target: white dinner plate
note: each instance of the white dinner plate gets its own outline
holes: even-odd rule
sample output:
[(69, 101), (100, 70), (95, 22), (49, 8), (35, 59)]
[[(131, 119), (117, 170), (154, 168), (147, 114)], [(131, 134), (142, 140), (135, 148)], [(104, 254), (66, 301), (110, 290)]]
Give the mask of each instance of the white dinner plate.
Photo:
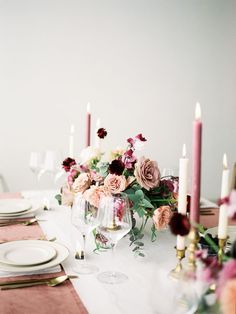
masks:
[[(228, 231), (229, 241), (233, 243), (236, 239), (236, 225), (234, 226), (228, 226)], [(218, 227), (215, 227), (207, 229), (206, 233), (209, 233), (213, 235), (211, 236), (216, 236), (218, 233)]]
[(0, 262), (5, 264), (17, 266), (30, 266), (45, 263), (51, 260), (55, 257), (57, 253), (55, 249), (45, 241), (35, 241), (25, 240), (23, 241), (14, 241), (1, 244), (0, 249)]
[[(69, 255), (69, 250), (63, 245), (55, 242), (45, 241), (47, 244), (51, 246), (55, 249), (57, 254), (56, 255), (53, 259), (45, 263), (39, 265), (29, 266), (17, 266), (9, 265), (2, 263), (0, 263), (0, 271), (13, 272), (17, 273), (19, 272), (23, 272), (27, 273), (28, 272), (32, 272), (49, 268), (56, 266), (63, 262)], [(38, 243), (38, 241), (43, 241), (45, 240), (24, 240), (27, 241)]]
[(1, 199), (0, 202), (0, 213), (1, 215), (18, 214), (25, 211), (29, 210), (32, 207), (30, 202), (28, 200), (20, 199)]
[(14, 219), (24, 217), (25, 215), (30, 216), (28, 215), (32, 214), (32, 217), (35, 212), (41, 209), (42, 209), (43, 206), (41, 202), (37, 201), (30, 201), (31, 207), (31, 208), (23, 212), (18, 213), (6, 214), (0, 214), (0, 219)]

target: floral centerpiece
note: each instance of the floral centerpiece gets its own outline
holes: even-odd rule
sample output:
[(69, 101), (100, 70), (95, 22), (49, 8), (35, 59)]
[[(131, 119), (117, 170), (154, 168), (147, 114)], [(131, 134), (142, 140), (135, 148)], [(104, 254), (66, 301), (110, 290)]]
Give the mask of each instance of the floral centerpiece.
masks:
[[(90, 146), (82, 151), (79, 162), (71, 158), (64, 159), (62, 166), (67, 173), (67, 181), (61, 190), (61, 195), (55, 196), (62, 204), (71, 206), (77, 193), (82, 193), (86, 200), (96, 207), (98, 207), (101, 196), (121, 193), (125, 193), (129, 200), (133, 215), (133, 227), (130, 233), (130, 242), (136, 244), (135, 250), (140, 250), (143, 245), (140, 241), (143, 236), (143, 231), (149, 219), (152, 221), (151, 230), (151, 238), (153, 242), (156, 239), (157, 231), (167, 227), (176, 204), (176, 200), (177, 178), (165, 177), (162, 178), (160, 172), (157, 162), (145, 157), (136, 157), (136, 151), (141, 149), (146, 140), (140, 133), (133, 138), (127, 138), (127, 149), (119, 149), (113, 150), (107, 161), (99, 149)], [(107, 134), (105, 129), (101, 128), (97, 133), (100, 138), (104, 138)], [(141, 220), (141, 226), (137, 227), (135, 222), (138, 216)]]

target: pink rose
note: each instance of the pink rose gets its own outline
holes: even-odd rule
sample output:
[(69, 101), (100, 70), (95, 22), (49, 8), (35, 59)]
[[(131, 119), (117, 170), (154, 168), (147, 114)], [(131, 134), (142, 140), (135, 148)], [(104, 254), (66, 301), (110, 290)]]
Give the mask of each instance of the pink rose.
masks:
[(235, 314), (236, 304), (236, 278), (229, 280), (225, 283), (224, 289), (223, 287), (222, 293), (220, 298), (221, 308), (223, 314)]
[(74, 199), (74, 194), (69, 187), (69, 186), (66, 185), (62, 187), (61, 204), (65, 206), (72, 206)]
[(144, 189), (149, 190), (158, 186), (159, 186), (160, 180), (160, 172), (156, 161), (152, 161), (143, 157), (141, 157), (137, 162), (135, 165), (135, 169), (134, 174), (137, 180), (141, 187), (146, 188)]
[(153, 218), (152, 216), (156, 229), (159, 230), (163, 229), (167, 227), (172, 216), (172, 212), (170, 208), (170, 206), (161, 206), (155, 210), (154, 213)]
[(103, 186), (92, 186), (87, 190), (85, 191), (83, 195), (86, 200), (92, 205), (98, 208), (100, 200), (103, 196), (109, 196), (111, 195), (110, 192), (107, 187)]
[(86, 173), (81, 173), (75, 180), (72, 186), (73, 189), (75, 193), (83, 192), (89, 188), (91, 184), (91, 179), (90, 174)]
[(104, 184), (111, 192), (112, 193), (116, 194), (121, 192), (125, 190), (126, 186), (126, 180), (125, 176), (121, 175), (109, 174), (106, 178), (105, 177)]

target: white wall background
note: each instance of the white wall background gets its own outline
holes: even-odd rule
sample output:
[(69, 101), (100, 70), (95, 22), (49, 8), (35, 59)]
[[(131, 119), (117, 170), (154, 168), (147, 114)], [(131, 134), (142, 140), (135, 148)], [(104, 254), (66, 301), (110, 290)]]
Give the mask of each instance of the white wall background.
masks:
[[(203, 164), (202, 195), (216, 199), (219, 195), (223, 152), (227, 152), (231, 167), (236, 158), (236, 18), (236, 0), (210, 0), (115, 0), (0, 0), (0, 141), (1, 145), (0, 162), (0, 171), (5, 177), (11, 190), (31, 189), (37, 187), (36, 181), (28, 166), (29, 153), (34, 150), (57, 149), (67, 156), (69, 125), (74, 122), (76, 129), (76, 147), (77, 153), (84, 145), (84, 139), (86, 103), (90, 100), (92, 107), (93, 123), (99, 115), (109, 134), (105, 147), (114, 147), (125, 143), (126, 138), (142, 132), (148, 140), (144, 154), (157, 160), (161, 168), (166, 167), (177, 169), (183, 142), (187, 144), (189, 155), (191, 154), (191, 130), (196, 100), (201, 102), (204, 126), (203, 143)], [(45, 187), (53, 186), (52, 181), (40, 183)]]

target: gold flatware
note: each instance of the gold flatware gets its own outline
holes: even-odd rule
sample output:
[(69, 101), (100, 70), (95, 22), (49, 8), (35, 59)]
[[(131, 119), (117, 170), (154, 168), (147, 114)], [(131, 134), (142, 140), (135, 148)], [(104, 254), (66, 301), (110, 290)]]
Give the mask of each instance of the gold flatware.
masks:
[(199, 214), (202, 216), (214, 215), (216, 214), (211, 212), (207, 213), (203, 213), (205, 212)]
[(68, 279), (73, 279), (78, 278), (78, 276), (70, 275), (62, 275), (64, 276), (55, 277), (44, 279), (31, 279), (21, 280), (17, 280), (13, 282), (4, 282), (0, 283), (0, 288), (1, 290), (12, 289), (27, 287), (29, 287), (37, 285), (42, 285), (44, 284), (52, 287), (58, 285), (62, 283)]
[[(54, 237), (50, 239), (48, 239), (44, 236), (43, 236), (41, 237), (40, 237), (36, 239), (28, 239), (31, 240), (37, 240), (48, 241), (52, 242), (56, 241), (56, 239), (58, 238)], [(16, 240), (6, 241), (8, 240), (4, 241), (0, 241), (0, 244), (2, 244), (13, 241), (17, 241)], [(18, 239), (21, 240), (28, 240), (26, 239)]]
[(39, 220), (35, 218), (33, 218), (29, 220), (20, 220), (22, 221), (16, 220), (18, 221), (14, 220), (4, 221), (0, 221), (0, 227), (8, 226), (12, 225), (16, 225), (19, 224), (27, 226), (39, 221), (45, 221), (43, 220)]

